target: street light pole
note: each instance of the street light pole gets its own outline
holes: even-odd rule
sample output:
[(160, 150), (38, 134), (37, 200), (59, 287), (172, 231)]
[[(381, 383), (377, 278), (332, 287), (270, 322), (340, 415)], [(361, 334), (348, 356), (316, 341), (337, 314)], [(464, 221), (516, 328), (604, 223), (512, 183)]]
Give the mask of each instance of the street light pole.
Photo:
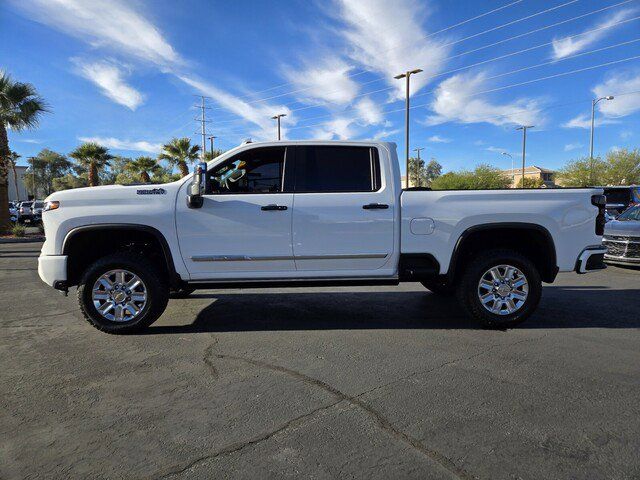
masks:
[(410, 98), (410, 76), (419, 73), (423, 71), (420, 69), (414, 69), (398, 75), (393, 78), (398, 79), (406, 78), (405, 87), (405, 96), (406, 94), (405, 102), (406, 106), (405, 117), (406, 128), (405, 129), (405, 141), (406, 171), (406, 188), (410, 187), (409, 186), (409, 122)]
[(513, 157), (510, 153), (506, 152), (502, 152), (502, 155), (507, 156), (511, 159), (511, 164), (512, 178), (512, 182), (514, 185), (514, 189), (515, 187), (515, 179), (514, 162)]
[(283, 113), (281, 114), (274, 115), (274, 116), (270, 118), (277, 120), (277, 140), (281, 140), (281, 118), (287, 115)]
[(612, 96), (606, 96), (592, 100), (591, 125), (590, 132), (590, 152), (589, 156), (590, 160), (590, 183), (593, 183), (593, 161), (594, 139), (595, 114), (595, 108), (598, 102), (602, 100), (612, 100), (615, 98)]
[(525, 169), (526, 147), (526, 133), (529, 128), (534, 128), (534, 126), (532, 125), (524, 125), (520, 127), (515, 128), (517, 129), (515, 130), (522, 130), (523, 132), (523, 138), (522, 161), (522, 188), (525, 188)]
[(214, 145), (214, 139), (218, 137), (214, 136), (209, 136), (210, 144), (210, 151), (213, 155)]

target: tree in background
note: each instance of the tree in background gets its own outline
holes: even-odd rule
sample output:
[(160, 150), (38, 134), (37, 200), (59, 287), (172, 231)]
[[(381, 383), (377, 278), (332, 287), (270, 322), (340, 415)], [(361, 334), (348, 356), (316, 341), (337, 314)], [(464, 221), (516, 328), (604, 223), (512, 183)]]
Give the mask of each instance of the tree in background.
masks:
[(152, 179), (151, 179), (153, 183), (167, 183), (179, 180), (181, 178), (181, 174), (173, 173), (173, 168), (167, 168), (160, 166), (158, 170), (153, 172)]
[(24, 179), (27, 190), (33, 194), (36, 199), (39, 193), (45, 197), (55, 191), (53, 183), (54, 179), (65, 175), (70, 172), (72, 165), (65, 156), (48, 149), (43, 149), (34, 157), (28, 158), (29, 167), (25, 173)]
[(426, 186), (431, 186), (434, 180), (439, 177), (442, 173), (442, 165), (437, 162), (433, 157), (425, 167), (425, 175), (427, 183)]
[(216, 158), (224, 153), (224, 151), (219, 149), (214, 149), (213, 152), (209, 151), (206, 152), (204, 156), (204, 161), (210, 161)]
[(198, 157), (200, 149), (199, 145), (191, 145), (191, 142), (189, 138), (175, 138), (163, 146), (163, 150), (158, 157), (159, 160), (166, 160), (170, 167), (177, 166), (182, 177), (189, 175), (189, 164), (192, 164)]
[(58, 191), (72, 189), (76, 188), (87, 187), (88, 183), (86, 175), (77, 175), (69, 173), (64, 176), (53, 179), (53, 187), (54, 191)]
[(605, 174), (608, 165), (600, 157), (596, 157), (592, 160), (586, 156), (578, 159), (570, 161), (561, 169), (557, 172), (558, 184), (570, 187), (585, 187), (595, 185), (606, 185)]
[(115, 155), (109, 162), (109, 169), (103, 169), (100, 173), (100, 180), (101, 184), (126, 184), (133, 183), (137, 181), (131, 173), (127, 169), (128, 163), (132, 161), (132, 158)]
[(161, 167), (156, 160), (148, 156), (140, 156), (130, 162), (126, 165), (126, 169), (139, 178), (142, 183), (151, 183), (151, 174), (158, 171)]
[(42, 114), (47, 111), (46, 104), (31, 84), (13, 81), (7, 73), (0, 71), (0, 232), (4, 232), (9, 224), (8, 201), (8, 165), (10, 152), (7, 130), (20, 131), (36, 127)]
[(430, 187), (434, 179), (441, 175), (442, 167), (433, 157), (426, 166), (423, 159), (411, 157), (409, 160), (409, 177), (410, 185), (416, 187)]
[(530, 177), (524, 177), (524, 186), (523, 183), (523, 178), (521, 177), (518, 182), (517, 184), (517, 188), (540, 188), (544, 185), (544, 181), (540, 178), (538, 177), (534, 178)]
[(93, 142), (88, 142), (81, 145), (68, 155), (78, 161), (79, 165), (85, 169), (87, 173), (88, 183), (89, 186), (98, 186), (99, 172), (109, 165), (110, 161), (113, 157), (108, 153), (108, 149)]
[(469, 189), (500, 189), (507, 188), (511, 183), (510, 179), (499, 169), (486, 164), (480, 164), (472, 171), (463, 170), (456, 172), (448, 172), (436, 178), (432, 183), (431, 187), (435, 190), (458, 189), (462, 190)]
[(640, 150), (636, 149), (630, 151), (626, 149), (611, 151), (607, 154), (606, 161), (606, 168), (604, 174), (605, 181), (607, 185), (623, 185), (640, 184)]
[(15, 152), (11, 152), (7, 159), (8, 161), (8, 165), (12, 170), (14, 183), (16, 194), (16, 199), (19, 200), (20, 193), (19, 188), (17, 172), (16, 165), (18, 160), (21, 156)]

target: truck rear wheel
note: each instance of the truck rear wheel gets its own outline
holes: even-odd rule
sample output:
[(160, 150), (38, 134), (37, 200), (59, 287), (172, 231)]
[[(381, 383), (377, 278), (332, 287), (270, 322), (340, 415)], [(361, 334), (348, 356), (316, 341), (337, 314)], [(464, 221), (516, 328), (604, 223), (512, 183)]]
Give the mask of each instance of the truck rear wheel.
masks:
[(515, 326), (525, 321), (534, 311), (540, 300), (542, 288), (540, 276), (534, 264), (526, 257), (515, 251), (499, 249), (486, 252), (479, 255), (465, 268), (457, 289), (458, 298), (466, 311), (486, 328), (507, 328)]
[(162, 276), (155, 266), (128, 252), (120, 252), (100, 258), (87, 269), (78, 287), (78, 301), (83, 314), (88, 322), (101, 331), (114, 334), (130, 333), (141, 330), (156, 321), (164, 311), (167, 305), (169, 296), (169, 288), (162, 280)]

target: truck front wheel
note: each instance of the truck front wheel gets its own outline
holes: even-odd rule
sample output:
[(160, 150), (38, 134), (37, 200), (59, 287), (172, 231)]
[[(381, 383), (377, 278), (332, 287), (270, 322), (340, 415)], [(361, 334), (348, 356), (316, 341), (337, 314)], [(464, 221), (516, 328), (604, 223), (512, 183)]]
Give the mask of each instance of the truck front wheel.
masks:
[(169, 295), (169, 287), (162, 280), (162, 276), (154, 265), (128, 252), (119, 252), (101, 258), (88, 267), (78, 287), (78, 301), (83, 314), (88, 322), (101, 331), (114, 334), (135, 332), (150, 325), (159, 318), (167, 306)]
[(458, 297), (465, 310), (485, 327), (490, 328), (507, 328), (515, 326), (525, 321), (534, 311), (540, 300), (542, 288), (540, 276), (534, 264), (526, 257), (515, 251), (501, 249), (489, 251), (478, 255), (465, 269), (458, 285), (457, 292)]

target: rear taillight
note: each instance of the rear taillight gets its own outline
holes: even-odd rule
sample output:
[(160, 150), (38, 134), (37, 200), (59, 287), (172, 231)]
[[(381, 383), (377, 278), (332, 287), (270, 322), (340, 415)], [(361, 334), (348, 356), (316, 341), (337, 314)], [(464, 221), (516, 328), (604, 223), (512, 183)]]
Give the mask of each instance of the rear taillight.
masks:
[(595, 234), (601, 236), (604, 234), (604, 230), (606, 221), (605, 213), (606, 201), (606, 195), (592, 195), (591, 200), (591, 204), (598, 207), (598, 214), (596, 218), (595, 229)]

